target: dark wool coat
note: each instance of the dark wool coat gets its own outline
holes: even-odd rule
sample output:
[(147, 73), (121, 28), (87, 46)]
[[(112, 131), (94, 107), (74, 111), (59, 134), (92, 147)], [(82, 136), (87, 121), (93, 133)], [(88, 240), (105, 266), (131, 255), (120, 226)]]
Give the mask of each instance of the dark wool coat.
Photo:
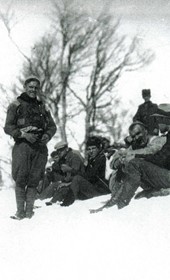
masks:
[[(9, 105), (4, 129), (5, 132), (14, 138), (15, 142), (12, 153), (12, 172), (13, 178), (16, 182), (17, 186), (22, 187), (28, 186), (36, 187), (43, 175), (45, 167), (47, 160), (47, 149), (46, 145), (41, 145), (41, 138), (43, 134), (47, 134), (50, 140), (56, 131), (56, 126), (51, 116), (50, 112), (46, 110), (44, 104), (36, 99), (31, 99), (25, 92), (18, 97), (16, 101)], [(29, 127), (36, 127), (40, 132), (37, 140), (33, 145), (25, 139), (20, 137), (22, 129), (26, 129), (29, 133)]]
[(164, 145), (161, 150), (156, 153), (157, 154), (151, 155), (149, 157), (149, 155), (145, 157), (145, 160), (150, 162), (162, 168), (164, 168), (170, 170), (170, 132), (168, 132), (167, 137), (167, 141)]
[(149, 117), (153, 114), (157, 113), (158, 106), (150, 101), (144, 103), (139, 106), (137, 111), (134, 117), (133, 116), (133, 121), (139, 121), (143, 123), (147, 126), (149, 134), (153, 134), (154, 129), (157, 129), (158, 132), (158, 125), (156, 121), (153, 117)]

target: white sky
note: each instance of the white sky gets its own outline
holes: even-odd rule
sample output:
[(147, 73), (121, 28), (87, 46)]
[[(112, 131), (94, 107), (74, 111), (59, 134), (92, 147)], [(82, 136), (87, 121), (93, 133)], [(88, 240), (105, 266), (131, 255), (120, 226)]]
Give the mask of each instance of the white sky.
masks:
[[(96, 0), (92, 1), (88, 0), (84, 1), (78, 0), (74, 0), (79, 9), (85, 9), (92, 17), (102, 9), (103, 2), (105, 3), (107, 11), (114, 15), (121, 17), (122, 23), (122, 30), (127, 34), (132, 35), (138, 33), (144, 40), (146, 46), (155, 52), (155, 61), (149, 66), (137, 72), (131, 72), (130, 74), (126, 74), (120, 82), (119, 93), (125, 98), (125, 102), (130, 99), (134, 104), (134, 112), (138, 103), (142, 102), (141, 93), (141, 88), (151, 88), (152, 92), (153, 100), (158, 103), (169, 101), (168, 95), (170, 87), (169, 71), (170, 59), (170, 4), (168, 0), (160, 0), (156, 1), (145, 0), (141, 2), (136, 0), (116, 0), (112, 1)], [(24, 52), (28, 54), (31, 46), (35, 41), (40, 36), (49, 28), (50, 24), (47, 16), (50, 11), (51, 1), (47, 0), (17, 0), (11, 1), (5, 0), (1, 0), (0, 5), (0, 10), (4, 10), (10, 3), (16, 14), (19, 22), (15, 27), (12, 34), (14, 39)], [(0, 82), (8, 85), (16, 81), (16, 77), (19, 73), (23, 59), (11, 43), (2, 24), (0, 24), (1, 43), (0, 48)]]

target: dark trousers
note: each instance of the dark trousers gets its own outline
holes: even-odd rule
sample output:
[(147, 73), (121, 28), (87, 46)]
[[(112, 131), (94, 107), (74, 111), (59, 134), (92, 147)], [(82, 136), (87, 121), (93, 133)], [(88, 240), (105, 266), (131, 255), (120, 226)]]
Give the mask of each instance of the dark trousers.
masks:
[(21, 187), (25, 187), (26, 185), (28, 186), (37, 187), (39, 182), (42, 178), (44, 174), (46, 162), (47, 162), (47, 148), (46, 146), (42, 147), (39, 147), (35, 148), (25, 142), (21, 142), (23, 143), (16, 144), (14, 145), (12, 153), (12, 176), (17, 185)]
[(83, 177), (79, 175), (75, 175), (77, 176), (74, 176), (70, 187), (74, 194), (75, 198), (82, 199), (87, 199), (98, 196), (110, 193), (108, 186), (103, 183), (99, 181), (94, 184), (91, 183)]
[(123, 189), (120, 198), (120, 200), (124, 201), (128, 204), (133, 196), (134, 196), (135, 192), (139, 186), (146, 190), (146, 189), (151, 190), (159, 190), (162, 188), (166, 189), (170, 187), (170, 171), (166, 169), (161, 168), (151, 163), (141, 159), (132, 159), (126, 167), (125, 172), (125, 176), (123, 185)]
[(36, 193), (36, 188), (43, 176), (47, 159), (47, 146), (35, 148), (25, 142), (14, 145), (12, 153), (12, 176), (16, 183), (15, 194), (16, 194), (17, 212), (19, 213), (28, 212), (32, 212), (34, 204)]

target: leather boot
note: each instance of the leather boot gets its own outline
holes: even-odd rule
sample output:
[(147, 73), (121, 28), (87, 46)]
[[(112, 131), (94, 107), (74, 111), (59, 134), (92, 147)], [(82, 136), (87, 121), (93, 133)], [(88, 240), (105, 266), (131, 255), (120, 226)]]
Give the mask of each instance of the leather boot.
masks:
[(25, 200), (26, 196), (25, 192), (25, 188), (22, 188), (16, 185), (15, 192), (16, 199), (17, 209), (16, 216), (15, 214), (16, 219), (20, 219), (18, 220), (25, 218)]
[(73, 191), (70, 189), (69, 189), (63, 201), (60, 205), (63, 206), (69, 206), (74, 203), (75, 199), (75, 197)]
[(32, 187), (27, 186), (29, 187), (27, 187), (26, 196), (26, 218), (32, 218), (32, 217), (34, 214), (33, 210), (35, 198), (36, 198), (36, 192), (37, 194), (36, 188)]

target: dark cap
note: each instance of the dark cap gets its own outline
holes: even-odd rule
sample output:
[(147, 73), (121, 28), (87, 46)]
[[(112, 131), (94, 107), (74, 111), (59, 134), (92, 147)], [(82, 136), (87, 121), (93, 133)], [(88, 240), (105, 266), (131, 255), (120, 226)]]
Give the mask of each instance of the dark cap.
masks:
[(29, 77), (25, 79), (24, 85), (25, 85), (32, 81), (35, 81), (39, 83), (39, 87), (41, 83), (40, 84), (40, 80), (37, 76), (31, 75), (33, 76), (29, 76)]
[(149, 89), (143, 89), (142, 92), (142, 96), (151, 96), (151, 90)]

